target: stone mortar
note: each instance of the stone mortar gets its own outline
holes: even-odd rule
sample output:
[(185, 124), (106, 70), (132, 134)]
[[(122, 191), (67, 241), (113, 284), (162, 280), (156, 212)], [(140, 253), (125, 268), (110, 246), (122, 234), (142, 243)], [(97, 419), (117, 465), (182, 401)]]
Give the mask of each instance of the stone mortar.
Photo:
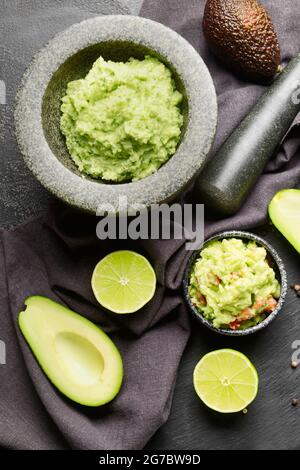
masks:
[[(35, 57), (24, 76), (16, 101), (15, 118), (16, 135), (20, 149), (28, 166), (39, 181), (56, 196), (72, 206), (95, 214), (102, 203), (107, 204), (110, 213), (119, 212), (119, 198), (126, 196), (128, 204), (143, 204), (148, 207), (152, 204), (173, 201), (199, 173), (205, 163), (213, 142), (217, 124), (217, 105), (215, 89), (207, 67), (195, 49), (182, 37), (170, 29), (156, 22), (139, 17), (114, 15), (92, 18), (74, 25), (54, 37)], [(65, 93), (67, 83), (71, 80), (84, 77), (99, 55), (112, 60), (126, 60), (131, 57), (142, 58), (147, 54), (151, 54), (161, 59), (172, 70), (176, 84), (185, 97), (183, 108), (185, 123), (180, 144), (174, 156), (153, 175), (135, 182), (120, 184), (108, 184), (101, 181), (89, 178), (79, 173), (68, 154), (63, 137), (59, 131), (60, 100)]]

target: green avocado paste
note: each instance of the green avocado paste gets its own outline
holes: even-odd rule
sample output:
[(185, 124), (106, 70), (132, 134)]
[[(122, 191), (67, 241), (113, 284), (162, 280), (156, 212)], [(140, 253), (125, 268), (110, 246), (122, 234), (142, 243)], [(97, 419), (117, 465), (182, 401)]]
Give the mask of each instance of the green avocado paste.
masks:
[(216, 327), (235, 330), (249, 328), (263, 321), (267, 315), (276, 309), (277, 301), (280, 296), (280, 285), (272, 268), (268, 263), (266, 249), (254, 242), (246, 242), (240, 239), (231, 238), (211, 242), (202, 250), (191, 271), (189, 287), (189, 294), (192, 302), (199, 312)]
[(73, 160), (81, 172), (96, 178), (114, 182), (138, 180), (154, 173), (175, 153), (180, 139), (183, 117), (179, 107), (183, 96), (177, 90), (170, 70), (161, 62), (155, 58), (148, 56), (143, 60), (131, 59), (125, 63), (121, 62), (105, 61), (102, 57), (98, 58), (85, 78), (73, 81), (68, 84), (66, 94), (62, 99), (61, 130), (65, 137), (68, 150)]

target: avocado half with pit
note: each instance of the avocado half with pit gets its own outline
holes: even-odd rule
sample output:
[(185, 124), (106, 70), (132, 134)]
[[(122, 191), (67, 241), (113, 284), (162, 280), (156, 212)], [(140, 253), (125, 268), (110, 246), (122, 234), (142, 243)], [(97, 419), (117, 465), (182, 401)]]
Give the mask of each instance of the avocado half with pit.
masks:
[(106, 404), (115, 398), (121, 387), (123, 376), (123, 365), (121, 355), (112, 341), (101, 329), (85, 318), (65, 307), (47, 298), (39, 296), (28, 297), (25, 303), (27, 308), (21, 312), (18, 319), (20, 328), (41, 367), (49, 379), (62, 393), (75, 402), (83, 405), (95, 407)]

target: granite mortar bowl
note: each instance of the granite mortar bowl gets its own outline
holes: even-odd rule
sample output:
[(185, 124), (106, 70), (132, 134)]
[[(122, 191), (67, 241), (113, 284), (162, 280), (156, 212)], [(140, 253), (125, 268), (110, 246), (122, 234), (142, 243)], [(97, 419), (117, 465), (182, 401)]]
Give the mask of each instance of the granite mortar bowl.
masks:
[[(16, 101), (15, 118), (16, 137), (21, 151), (28, 166), (39, 181), (52, 193), (70, 205), (95, 214), (100, 205), (105, 203), (111, 213), (119, 213), (119, 199), (127, 197), (127, 204), (142, 204), (148, 207), (155, 203), (170, 202), (178, 196), (198, 174), (205, 163), (214, 139), (217, 119), (217, 105), (215, 89), (211, 77), (205, 64), (194, 48), (182, 37), (170, 29), (156, 22), (139, 17), (112, 15), (92, 18), (74, 25), (54, 37), (35, 57), (24, 76)], [(68, 153), (64, 138), (60, 131), (60, 113), (61, 99), (65, 94), (68, 82), (85, 76), (100, 55), (107, 60), (126, 61), (131, 57), (142, 59), (147, 55), (155, 56), (171, 69), (177, 87), (184, 97), (182, 107), (184, 118), (181, 141), (174, 156), (155, 173), (139, 181), (120, 184), (109, 184), (80, 174)]]
[[(196, 250), (192, 253), (184, 274), (183, 284), (184, 296), (189, 309), (195, 318), (208, 328), (213, 331), (220, 334), (230, 336), (244, 336), (258, 332), (268, 326), (277, 316), (284, 304), (287, 292), (287, 274), (282, 260), (276, 250), (266, 241), (260, 237), (254, 234), (242, 231), (226, 231), (217, 234), (206, 240), (200, 249)], [(263, 246), (266, 250), (277, 278), (281, 286), (281, 294), (276, 309), (261, 322), (253, 327), (243, 330), (228, 330), (214, 327), (211, 322), (204, 318), (191, 301), (188, 290), (191, 271), (202, 250), (207, 244), (213, 240), (221, 240), (226, 238), (235, 238), (255, 241), (259, 245)]]

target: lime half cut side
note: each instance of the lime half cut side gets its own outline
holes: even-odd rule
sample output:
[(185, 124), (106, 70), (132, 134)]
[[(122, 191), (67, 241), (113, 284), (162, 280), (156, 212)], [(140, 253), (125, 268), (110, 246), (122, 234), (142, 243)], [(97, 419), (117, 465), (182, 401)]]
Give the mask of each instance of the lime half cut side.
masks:
[(153, 268), (147, 259), (143, 256), (132, 251), (124, 250), (111, 253), (102, 259), (95, 267), (92, 277), (92, 289), (97, 300), (102, 306), (115, 313), (122, 314), (126, 314), (133, 313), (139, 310), (153, 298), (156, 286), (156, 276)]
[(229, 349), (221, 349), (209, 353), (204, 356), (195, 367), (193, 379), (196, 392), (202, 401), (210, 408), (221, 413), (233, 413), (241, 411), (247, 407), (255, 398), (257, 394), (259, 381), (257, 372), (255, 368), (248, 358), (240, 352)]

